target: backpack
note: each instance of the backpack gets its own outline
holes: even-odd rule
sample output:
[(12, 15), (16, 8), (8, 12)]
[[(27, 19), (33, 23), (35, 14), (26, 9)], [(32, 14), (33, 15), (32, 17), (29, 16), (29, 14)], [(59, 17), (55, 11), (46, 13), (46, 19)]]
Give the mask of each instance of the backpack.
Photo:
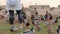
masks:
[(17, 4), (17, 0), (8, 0), (8, 5), (12, 7), (16, 6)]

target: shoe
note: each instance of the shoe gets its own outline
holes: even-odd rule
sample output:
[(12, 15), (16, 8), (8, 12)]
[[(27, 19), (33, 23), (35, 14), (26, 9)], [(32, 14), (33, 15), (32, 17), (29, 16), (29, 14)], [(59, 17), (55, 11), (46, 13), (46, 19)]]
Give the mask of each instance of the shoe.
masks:
[(14, 31), (13, 28), (10, 28), (10, 31), (13, 32)]
[(13, 26), (13, 27), (10, 28), (11, 33), (12, 32), (17, 31), (18, 28)]

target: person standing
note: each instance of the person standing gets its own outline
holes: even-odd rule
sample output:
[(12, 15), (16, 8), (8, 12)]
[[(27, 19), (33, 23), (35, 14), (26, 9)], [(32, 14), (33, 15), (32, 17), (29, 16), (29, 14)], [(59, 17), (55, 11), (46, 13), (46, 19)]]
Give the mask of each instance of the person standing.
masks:
[(12, 27), (10, 28), (12, 32), (14, 28), (14, 13), (16, 10), (18, 17), (18, 18), (20, 25), (21, 30), (23, 27), (22, 25), (24, 24), (21, 22), (23, 22), (23, 18), (21, 17), (23, 17), (22, 13), (22, 9), (21, 0), (7, 0), (6, 5), (6, 10), (9, 11), (9, 21), (11, 26)]

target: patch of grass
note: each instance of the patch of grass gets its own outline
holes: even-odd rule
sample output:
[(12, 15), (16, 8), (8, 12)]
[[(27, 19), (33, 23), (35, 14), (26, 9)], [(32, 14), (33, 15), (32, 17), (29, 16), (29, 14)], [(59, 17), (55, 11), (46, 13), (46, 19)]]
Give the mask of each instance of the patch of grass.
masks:
[[(22, 34), (22, 32), (19, 28), (18, 31), (13, 33), (9, 31), (10, 26), (9, 22), (8, 24), (5, 20), (2, 20), (0, 23), (0, 32), (3, 32), (5, 34)], [(42, 29), (38, 31), (37, 32), (36, 30), (34, 34), (47, 34), (47, 27), (46, 29), (44, 23), (41, 23), (40, 25)], [(55, 25), (51, 24), (53, 30), (52, 34), (57, 34), (56, 29), (57, 29), (57, 25)], [(19, 25), (19, 23), (13, 23), (18, 27)], [(30, 28), (33, 27), (32, 23), (30, 27)], [(60, 18), (59, 20), (59, 25), (60, 23)]]

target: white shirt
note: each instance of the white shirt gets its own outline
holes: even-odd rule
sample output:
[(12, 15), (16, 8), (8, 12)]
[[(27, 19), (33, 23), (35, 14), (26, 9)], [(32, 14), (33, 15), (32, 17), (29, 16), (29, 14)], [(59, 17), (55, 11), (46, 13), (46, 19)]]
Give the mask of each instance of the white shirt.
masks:
[(10, 5), (8, 4), (9, 0), (7, 0), (6, 5), (6, 10), (21, 10), (22, 9), (21, 0), (17, 0), (17, 3), (15, 7), (8, 6)]

